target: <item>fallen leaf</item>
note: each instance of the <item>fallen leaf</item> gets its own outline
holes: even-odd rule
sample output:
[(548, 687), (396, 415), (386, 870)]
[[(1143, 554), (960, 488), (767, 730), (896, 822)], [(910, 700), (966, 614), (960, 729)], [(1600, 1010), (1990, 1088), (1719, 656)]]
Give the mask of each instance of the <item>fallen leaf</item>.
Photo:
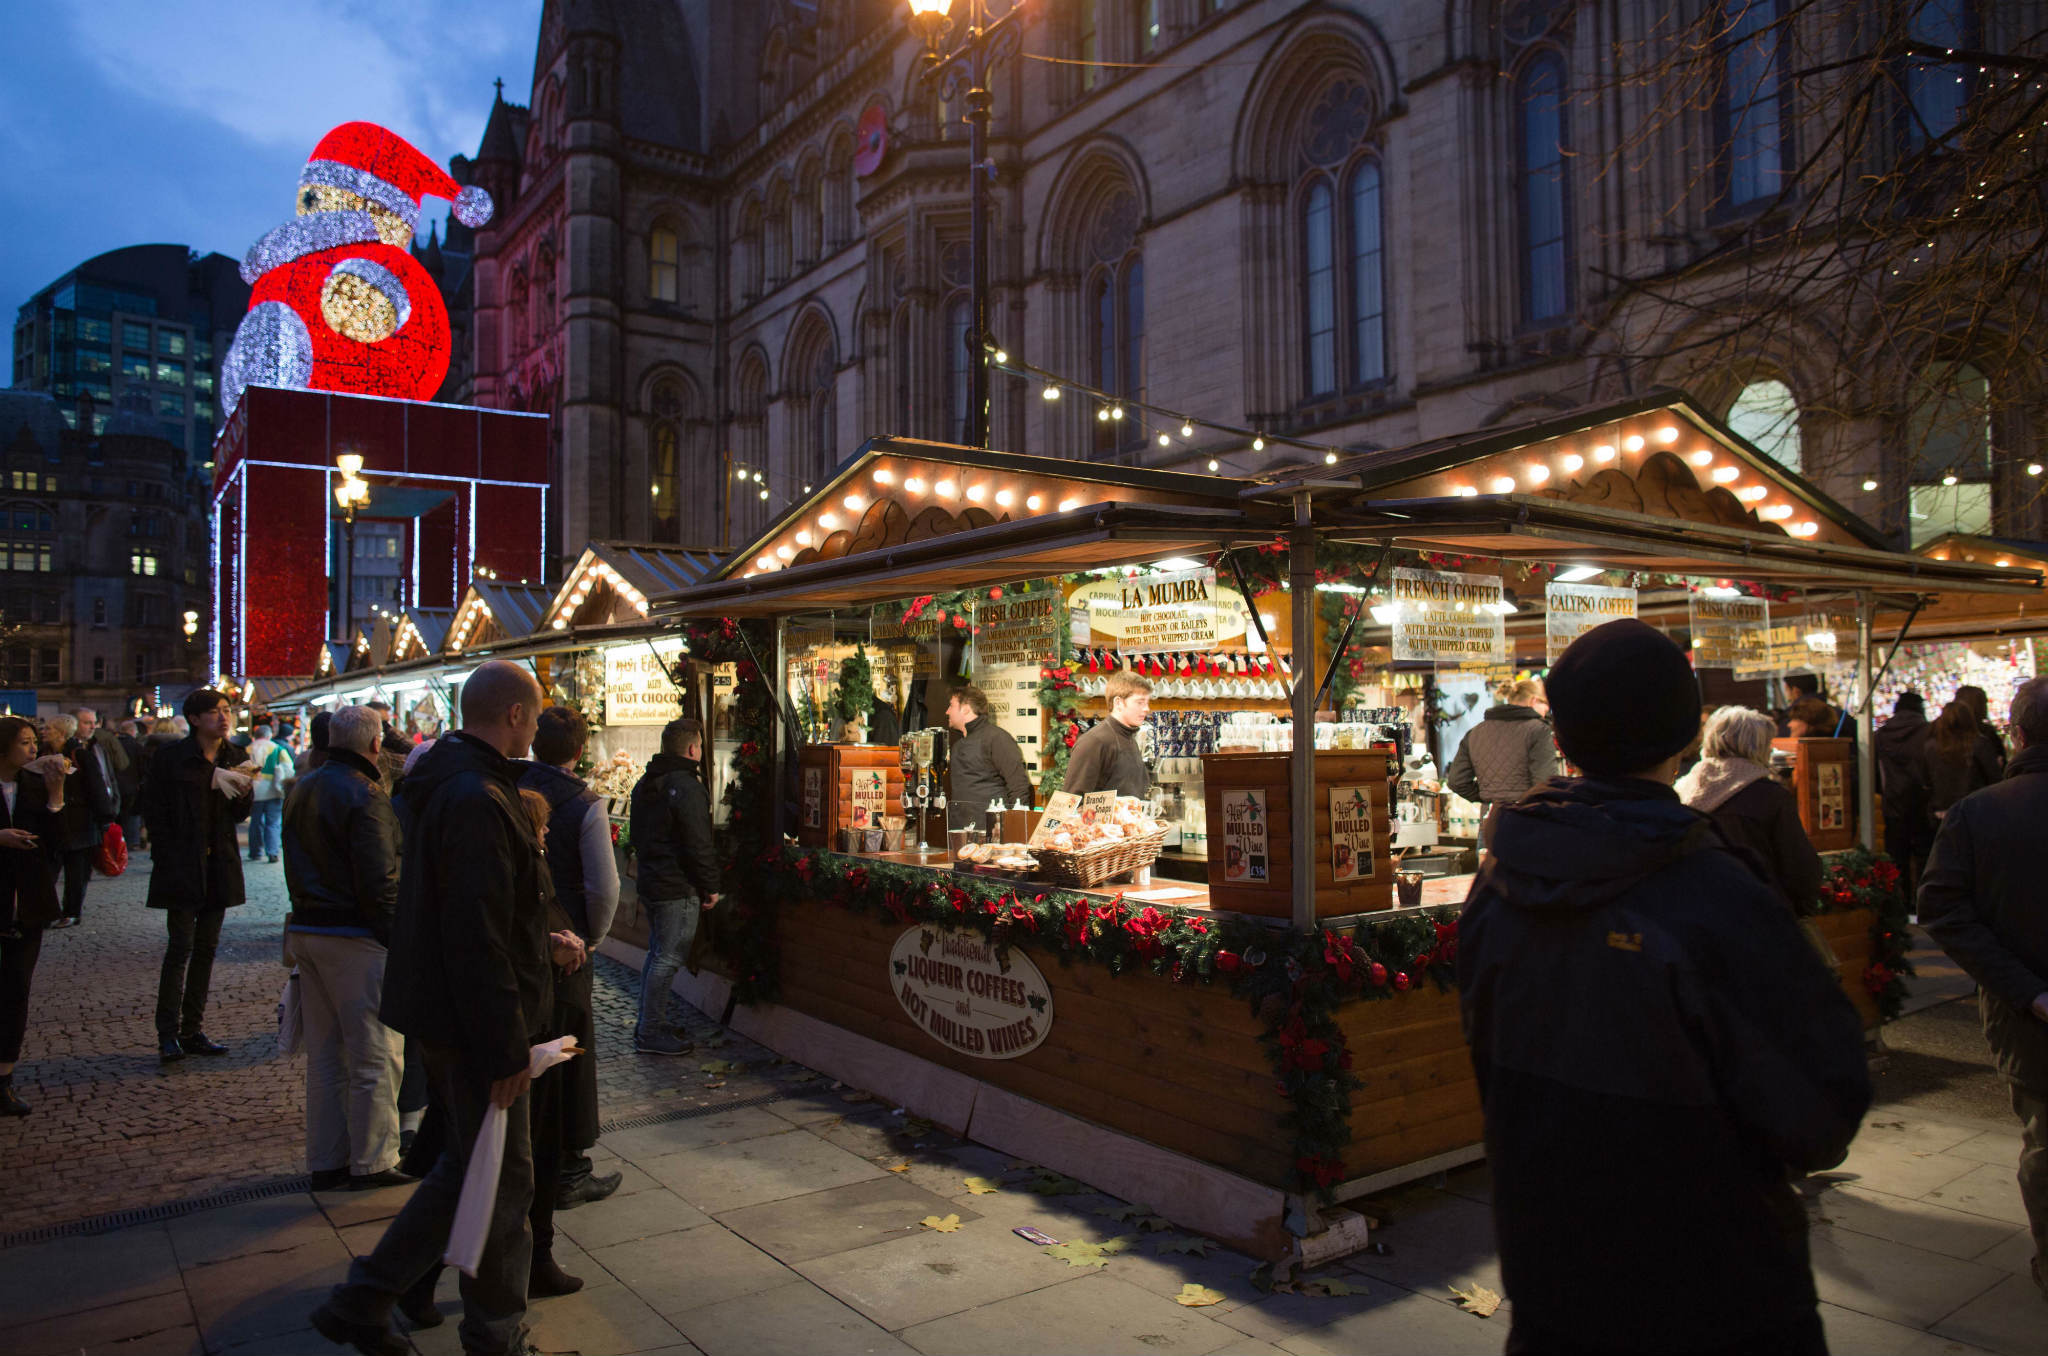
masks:
[(1104, 1256), (1117, 1255), (1129, 1250), (1138, 1240), (1137, 1235), (1122, 1235), (1108, 1240), (1098, 1245), (1098, 1249)]
[(992, 1194), (1000, 1191), (1000, 1184), (987, 1178), (978, 1176), (971, 1176), (963, 1179), (964, 1184), (971, 1193), (977, 1195)]
[(1328, 1297), (1337, 1297), (1371, 1293), (1367, 1287), (1355, 1285), (1337, 1278), (1313, 1278), (1298, 1282), (1298, 1293)]
[(789, 1076), (788, 1082), (800, 1084), (815, 1081), (821, 1077), (816, 1071), (802, 1070)]
[(1174, 1253), (1200, 1257), (1206, 1257), (1215, 1246), (1209, 1239), (1194, 1237), (1177, 1237), (1160, 1240), (1155, 1247), (1155, 1253), (1162, 1255)]
[(1103, 1267), (1108, 1264), (1098, 1245), (1077, 1241), (1044, 1248), (1042, 1254), (1063, 1260), (1071, 1267)]
[(919, 1221), (922, 1226), (936, 1232), (950, 1233), (959, 1231), (961, 1227), (959, 1214), (955, 1213), (946, 1215), (942, 1218), (935, 1215), (925, 1217)]
[(707, 1081), (703, 1086), (705, 1090), (716, 1090), (721, 1089), (727, 1084), (721, 1080), (715, 1080), (713, 1081)]
[(1485, 1318), (1491, 1317), (1498, 1309), (1502, 1302), (1502, 1296), (1488, 1288), (1476, 1283), (1468, 1290), (1454, 1286), (1450, 1287), (1450, 1292), (1459, 1299), (1462, 1308), (1478, 1317)]
[(1205, 1307), (1222, 1303), (1227, 1297), (1221, 1292), (1208, 1288), (1196, 1283), (1187, 1283), (1175, 1298), (1178, 1304), (1188, 1307)]
[(1092, 1213), (1102, 1217), (1122, 1221), (1132, 1221), (1151, 1214), (1150, 1208), (1128, 1204), (1114, 1204), (1109, 1206), (1095, 1209)]
[(912, 1165), (908, 1161), (889, 1166), (888, 1171), (892, 1173), (904, 1173), (909, 1171)]
[(1266, 1262), (1255, 1267), (1248, 1277), (1252, 1285), (1262, 1293), (1271, 1293), (1275, 1290), (1274, 1268), (1272, 1263)]
[(1160, 1232), (1173, 1228), (1172, 1222), (1165, 1217), (1156, 1214), (1143, 1216), (1136, 1220), (1139, 1228), (1148, 1232)]

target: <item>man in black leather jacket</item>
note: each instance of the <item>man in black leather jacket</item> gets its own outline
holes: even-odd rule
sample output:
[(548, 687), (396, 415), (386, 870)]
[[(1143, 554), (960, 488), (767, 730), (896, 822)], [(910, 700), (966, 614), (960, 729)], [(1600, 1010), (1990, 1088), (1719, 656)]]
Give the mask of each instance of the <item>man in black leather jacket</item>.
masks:
[(293, 907), (286, 942), (297, 966), (307, 1065), (307, 1164), (315, 1190), (376, 1187), (413, 1180), (394, 1170), (400, 1154), (397, 1092), (401, 1071), (401, 1041), (378, 1017), (398, 887), (400, 852), (399, 827), (372, 760), (381, 720), (368, 707), (348, 706), (334, 713), (330, 727), (330, 758), (298, 781), (283, 805), (281, 843), (287, 889)]
[(529, 752), (543, 695), (531, 672), (494, 660), (474, 670), (462, 687), (462, 729), (439, 740), (406, 778), (396, 804), (406, 843), (381, 1012), (386, 1024), (418, 1042), (438, 1106), (447, 1118), (446, 1149), (373, 1250), (352, 1263), (348, 1278), (310, 1317), (315, 1328), (332, 1341), (371, 1351), (407, 1350), (388, 1324), (391, 1307), (443, 1256), (472, 1150), (490, 1107), (507, 1112), (501, 1173), (477, 1273), (462, 1282), (464, 1313), (459, 1335), (465, 1351), (494, 1354), (522, 1350), (533, 1247), (528, 1217), (534, 1186), (529, 1098), (531, 1045), (545, 1036), (553, 1008), (553, 970), (541, 882), (547, 867), (518, 795), (519, 759)]
[(649, 950), (642, 973), (635, 1038), (639, 1053), (686, 1055), (693, 1046), (664, 1023), (670, 985), (696, 932), (701, 911), (711, 909), (719, 899), (720, 876), (708, 796), (699, 766), (703, 751), (702, 722), (686, 717), (669, 722), (662, 734), (662, 751), (651, 758), (631, 797), (631, 841), (638, 860), (637, 889), (649, 922)]

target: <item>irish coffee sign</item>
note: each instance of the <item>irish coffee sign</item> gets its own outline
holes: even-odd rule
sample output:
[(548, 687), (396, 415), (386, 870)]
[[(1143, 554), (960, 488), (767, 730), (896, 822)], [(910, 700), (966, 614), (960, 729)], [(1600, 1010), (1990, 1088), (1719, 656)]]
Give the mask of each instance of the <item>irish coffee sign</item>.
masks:
[(892, 949), (890, 983), (899, 1003), (917, 1026), (949, 1049), (977, 1058), (1004, 1059), (1022, 1055), (1037, 1047), (1048, 1035), (1052, 1018), (1050, 989), (1039, 970), (1018, 948), (998, 949), (979, 935), (966, 931), (918, 927), (903, 932)]

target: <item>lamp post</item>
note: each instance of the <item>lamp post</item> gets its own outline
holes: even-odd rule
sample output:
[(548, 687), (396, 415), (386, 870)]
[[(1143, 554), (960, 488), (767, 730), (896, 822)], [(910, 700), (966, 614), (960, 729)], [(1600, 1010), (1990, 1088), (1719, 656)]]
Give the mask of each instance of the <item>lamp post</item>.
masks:
[(364, 462), (360, 454), (346, 453), (336, 457), (336, 469), (342, 478), (332, 493), (343, 517), (345, 532), (341, 611), (344, 625), (341, 639), (346, 640), (352, 627), (352, 589), (354, 524), (357, 513), (368, 501), (370, 489), (368, 483), (357, 476)]
[(968, 445), (985, 448), (989, 437), (989, 335), (988, 186), (994, 172), (987, 145), (992, 100), (988, 87), (990, 71), (1015, 56), (1021, 45), (1021, 25), (1018, 18), (1028, 0), (1017, 0), (1005, 14), (990, 21), (985, 0), (969, 0), (961, 23), (952, 20), (953, 0), (907, 0), (912, 25), (927, 50), (926, 78), (938, 82), (941, 99), (948, 102), (964, 92), (970, 136), (971, 210), (970, 214), (971, 318), (966, 340), (969, 386)]

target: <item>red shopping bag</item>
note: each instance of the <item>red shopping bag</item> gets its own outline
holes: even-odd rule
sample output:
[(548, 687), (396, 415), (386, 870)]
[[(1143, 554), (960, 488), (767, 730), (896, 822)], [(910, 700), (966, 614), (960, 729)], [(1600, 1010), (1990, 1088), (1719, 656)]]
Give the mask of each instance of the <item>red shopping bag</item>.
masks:
[(120, 825), (110, 823), (105, 830), (95, 856), (95, 867), (101, 874), (111, 877), (118, 876), (124, 873), (128, 863), (128, 849)]

